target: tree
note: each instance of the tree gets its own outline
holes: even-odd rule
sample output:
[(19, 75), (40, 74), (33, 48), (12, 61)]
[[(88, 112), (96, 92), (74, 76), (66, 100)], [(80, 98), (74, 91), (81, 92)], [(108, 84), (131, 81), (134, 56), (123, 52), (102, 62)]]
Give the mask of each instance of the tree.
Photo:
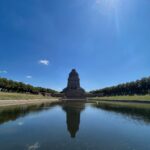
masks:
[(135, 82), (130, 82), (122, 84), (120, 84), (116, 86), (109, 87), (98, 90), (92, 91), (90, 92), (96, 95), (112, 96), (121, 95), (132, 95), (136, 94), (139, 95), (150, 94), (150, 77), (146, 78), (142, 78), (141, 80), (133, 81)]
[(31, 85), (22, 83), (23, 82), (18, 82), (11, 80), (9, 80), (5, 78), (0, 78), (0, 91), (11, 92), (27, 93), (35, 94), (44, 93), (49, 93), (53, 94), (51, 93), (56, 93), (56, 91), (51, 89), (39, 87), (35, 87)]

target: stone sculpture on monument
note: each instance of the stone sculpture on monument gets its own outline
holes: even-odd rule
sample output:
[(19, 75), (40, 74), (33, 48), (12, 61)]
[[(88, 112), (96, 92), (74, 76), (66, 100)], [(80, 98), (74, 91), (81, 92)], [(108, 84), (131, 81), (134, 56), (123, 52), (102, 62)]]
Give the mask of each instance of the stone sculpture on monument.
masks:
[(78, 74), (76, 70), (74, 69), (73, 68), (69, 75), (68, 81), (68, 85), (67, 86), (62, 92), (63, 94), (64, 92), (65, 98), (70, 99), (84, 99), (86, 98), (86, 94), (84, 89), (80, 87), (80, 79)]

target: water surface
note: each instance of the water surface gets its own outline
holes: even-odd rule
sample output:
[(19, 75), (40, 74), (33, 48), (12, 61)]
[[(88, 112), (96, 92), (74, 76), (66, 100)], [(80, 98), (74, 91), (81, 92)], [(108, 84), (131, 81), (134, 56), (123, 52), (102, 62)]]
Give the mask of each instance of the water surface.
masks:
[(49, 106), (37, 106), (17, 108), (5, 110), (0, 110), (0, 150), (35, 150), (37, 149), (42, 150), (107, 150), (150, 150), (150, 109), (133, 109), (135, 108), (118, 109), (106, 106), (100, 105), (72, 103), (68, 104)]

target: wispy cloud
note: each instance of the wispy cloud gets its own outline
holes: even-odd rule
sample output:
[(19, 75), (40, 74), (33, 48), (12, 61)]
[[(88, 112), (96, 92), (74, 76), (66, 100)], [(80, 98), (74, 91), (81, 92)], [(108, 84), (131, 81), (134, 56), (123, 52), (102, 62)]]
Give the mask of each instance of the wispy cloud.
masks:
[(18, 125), (21, 126), (25, 123), (23, 122), (18, 122)]
[(0, 70), (0, 74), (6, 74), (9, 73), (5, 70)]
[(40, 145), (37, 141), (35, 144), (28, 146), (28, 150), (35, 150), (40, 148)]
[(26, 76), (27, 79), (31, 79), (33, 77), (29, 75)]
[(43, 59), (38, 61), (40, 62), (38, 63), (45, 65), (49, 65), (49, 60)]

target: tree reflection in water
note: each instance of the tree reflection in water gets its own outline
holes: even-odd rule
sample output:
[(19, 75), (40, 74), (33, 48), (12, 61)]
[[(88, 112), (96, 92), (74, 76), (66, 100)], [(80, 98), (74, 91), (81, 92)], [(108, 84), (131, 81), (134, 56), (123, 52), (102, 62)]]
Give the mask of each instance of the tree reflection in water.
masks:
[(141, 121), (145, 123), (150, 124), (150, 105), (148, 104), (140, 104), (132, 103), (134, 104), (128, 103), (130, 104), (115, 103), (104, 102), (97, 104), (93, 104), (94, 107), (105, 110), (106, 111), (108, 111), (118, 113), (127, 117), (134, 120)]
[(23, 106), (19, 106), (11, 107), (0, 109), (0, 124), (2, 124), (9, 121), (14, 121), (19, 118), (22, 117), (23, 117), (31, 113), (35, 113), (34, 112), (36, 113), (44, 109), (51, 109), (49, 108), (53, 106), (56, 104), (41, 104), (39, 105)]
[[(90, 107), (95, 107), (99, 109), (103, 109), (103, 110), (117, 113), (129, 118), (130, 119), (144, 122), (145, 123), (150, 124), (150, 109), (148, 106), (147, 108), (148, 103), (145, 108), (141, 104), (137, 106), (134, 104), (135, 107), (131, 107), (132, 104), (125, 106), (127, 105), (119, 105), (108, 103), (102, 103), (98, 104), (91, 104)], [(66, 120), (67, 128), (72, 138), (75, 138), (80, 126), (80, 117), (81, 113), (85, 108), (85, 103), (73, 102), (68, 102), (60, 105), (63, 110), (66, 114)], [(47, 105), (41, 104), (43, 105), (31, 106), (26, 106), (13, 108), (7, 109), (0, 109), (0, 125), (4, 123), (9, 121), (13, 121), (21, 117), (23, 117), (30, 114), (31, 113), (35, 113), (40, 112), (46, 109), (50, 109), (59, 104), (53, 104)]]
[[(14, 107), (15, 108), (0, 109), (0, 124), (2, 124), (9, 121), (14, 121), (19, 118), (30, 114), (31, 113), (36, 113), (46, 109), (50, 109), (51, 107), (56, 106), (56, 104), (41, 104), (42, 105), (30, 106)], [(68, 103), (63, 103), (61, 106), (63, 110), (66, 114), (66, 122), (68, 131), (69, 131), (72, 138), (75, 138), (76, 134), (79, 129), (80, 121), (80, 116), (81, 112), (85, 109), (85, 103), (73, 102), (66, 102)]]
[(76, 137), (76, 133), (78, 132), (80, 124), (80, 116), (81, 112), (85, 109), (85, 104), (83, 103), (71, 102), (69, 103), (70, 102), (63, 104), (62, 107), (63, 109), (66, 113), (66, 118), (67, 128), (72, 138), (75, 138)]

